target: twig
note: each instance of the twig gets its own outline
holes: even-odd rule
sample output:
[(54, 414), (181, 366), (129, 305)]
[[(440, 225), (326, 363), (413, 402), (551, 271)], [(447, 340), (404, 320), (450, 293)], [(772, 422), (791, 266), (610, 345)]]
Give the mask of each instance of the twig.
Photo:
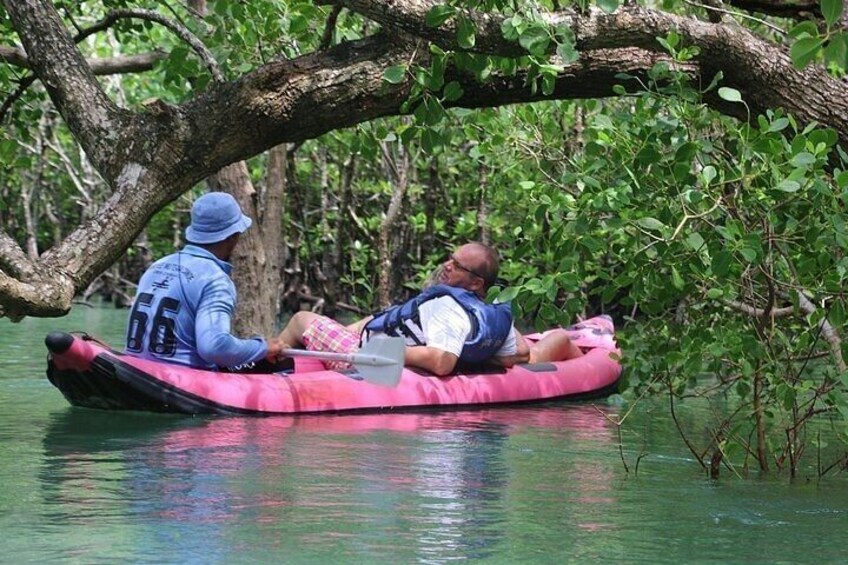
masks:
[(322, 50), (329, 48), (331, 45), (333, 35), (337, 22), (339, 16), (342, 9), (342, 5), (335, 5), (328, 17), (319, 45), (319, 49)]
[(784, 36), (788, 36), (786, 31), (762, 19), (743, 13), (706, 5), (695, 2), (691, 0), (684, 0), (685, 3), (695, 7), (701, 8), (708, 11), (712, 11), (755, 21)]
[(104, 29), (120, 19), (127, 19), (134, 18), (156, 22), (169, 29), (184, 41), (188, 43), (205, 64), (209, 70), (216, 82), (224, 82), (225, 78), (217, 62), (211, 52), (188, 28), (176, 20), (163, 16), (155, 11), (142, 9), (123, 9), (111, 11), (105, 18), (83, 33), (90, 34), (95, 30)]

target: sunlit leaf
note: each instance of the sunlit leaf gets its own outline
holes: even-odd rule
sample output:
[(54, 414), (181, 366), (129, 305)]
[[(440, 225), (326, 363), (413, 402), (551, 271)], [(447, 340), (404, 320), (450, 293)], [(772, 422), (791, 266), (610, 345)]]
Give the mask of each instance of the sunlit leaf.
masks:
[(453, 6), (447, 5), (438, 5), (431, 8), (427, 13), (425, 17), (425, 22), (428, 27), (436, 28), (440, 26), (456, 14), (456, 10)]
[(662, 230), (665, 226), (663, 223), (656, 219), (651, 217), (644, 217), (636, 220), (636, 223), (642, 227), (649, 230), (656, 231)]
[(701, 174), (704, 181), (704, 185), (708, 185), (717, 177), (717, 172), (714, 166), (708, 165), (702, 170)]
[(777, 132), (781, 131), (786, 128), (789, 124), (789, 120), (786, 118), (780, 118), (773, 121), (769, 126), (767, 130), (769, 132)]
[(740, 92), (735, 89), (727, 87), (721, 87), (718, 91), (719, 96), (723, 99), (730, 102), (741, 102), (742, 98)]
[(672, 282), (673, 286), (679, 290), (684, 289), (685, 283), (680, 275), (678, 271), (675, 267), (672, 267)]
[(383, 79), (392, 84), (398, 84), (404, 81), (406, 74), (407, 69), (406, 65), (398, 65), (387, 68), (383, 74)]
[(549, 31), (544, 27), (540, 25), (536, 25), (529, 28), (519, 35), (519, 44), (530, 53), (536, 55), (541, 55), (545, 53), (550, 42), (551, 38)]
[(511, 286), (505, 288), (497, 297), (496, 301), (503, 303), (509, 302), (515, 299), (518, 295), (520, 291), (520, 287)]
[(687, 245), (692, 249), (698, 251), (705, 243), (703, 238), (698, 232), (692, 232), (687, 236), (686, 241)]
[[(579, 53), (576, 49), (573, 43), (558, 43), (556, 52), (566, 65), (572, 63), (579, 59)], [(621, 88), (619, 84), (615, 86)]]
[(793, 166), (800, 167), (805, 167), (814, 164), (816, 160), (815, 156), (807, 152), (802, 152), (793, 156), (790, 162)]
[(800, 183), (796, 181), (786, 179), (782, 181), (776, 185), (776, 189), (781, 191), (790, 193), (797, 192), (801, 187)]
[(739, 252), (747, 262), (752, 262), (756, 259), (757, 255), (756, 251), (750, 248), (744, 247), (739, 250)]
[(612, 14), (618, 8), (619, 4), (619, 0), (597, 0), (597, 4), (600, 9), (609, 14)]
[(803, 37), (795, 42), (790, 49), (790, 55), (794, 66), (799, 69), (804, 68), (808, 63), (814, 59), (821, 49), (823, 43), (823, 39), (818, 37)]
[(464, 17), (459, 19), (457, 33), (457, 41), (460, 46), (465, 49), (469, 49), (473, 48), (476, 42), (476, 28), (474, 24), (470, 19)]

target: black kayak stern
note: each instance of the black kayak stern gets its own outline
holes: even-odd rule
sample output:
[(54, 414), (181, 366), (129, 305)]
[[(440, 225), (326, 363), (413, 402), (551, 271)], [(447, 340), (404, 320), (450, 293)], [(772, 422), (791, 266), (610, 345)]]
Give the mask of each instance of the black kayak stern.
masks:
[(45, 338), (45, 345), (51, 353), (58, 354), (64, 354), (71, 346), (73, 344), (74, 338), (71, 334), (65, 332), (55, 331), (51, 331)]

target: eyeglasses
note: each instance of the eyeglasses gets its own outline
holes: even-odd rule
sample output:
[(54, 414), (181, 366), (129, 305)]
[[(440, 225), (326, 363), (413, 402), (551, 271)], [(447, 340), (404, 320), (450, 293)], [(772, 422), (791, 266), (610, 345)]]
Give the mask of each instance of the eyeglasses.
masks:
[(458, 261), (454, 255), (451, 255), (449, 258), (452, 264), (452, 266), (484, 280), (484, 281), (488, 280), (484, 276), (476, 272), (475, 271), (464, 266)]

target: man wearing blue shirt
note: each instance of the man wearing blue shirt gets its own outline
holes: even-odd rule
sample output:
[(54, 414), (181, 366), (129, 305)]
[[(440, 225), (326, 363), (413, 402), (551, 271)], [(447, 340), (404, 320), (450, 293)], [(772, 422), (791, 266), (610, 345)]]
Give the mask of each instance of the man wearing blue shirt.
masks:
[(138, 357), (174, 363), (204, 369), (229, 369), (265, 360), (274, 362), (283, 347), (279, 340), (267, 340), (261, 337), (241, 339), (231, 335), (231, 324), (236, 302), (236, 290), (230, 275), (232, 267), (228, 262), (241, 234), (252, 225), (252, 219), (243, 214), (237, 202), (231, 195), (220, 192), (211, 192), (198, 198), (191, 210), (191, 223), (185, 233), (188, 244), (180, 251), (165, 257), (151, 265), (140, 280), (133, 308), (128, 321), (126, 351)]

